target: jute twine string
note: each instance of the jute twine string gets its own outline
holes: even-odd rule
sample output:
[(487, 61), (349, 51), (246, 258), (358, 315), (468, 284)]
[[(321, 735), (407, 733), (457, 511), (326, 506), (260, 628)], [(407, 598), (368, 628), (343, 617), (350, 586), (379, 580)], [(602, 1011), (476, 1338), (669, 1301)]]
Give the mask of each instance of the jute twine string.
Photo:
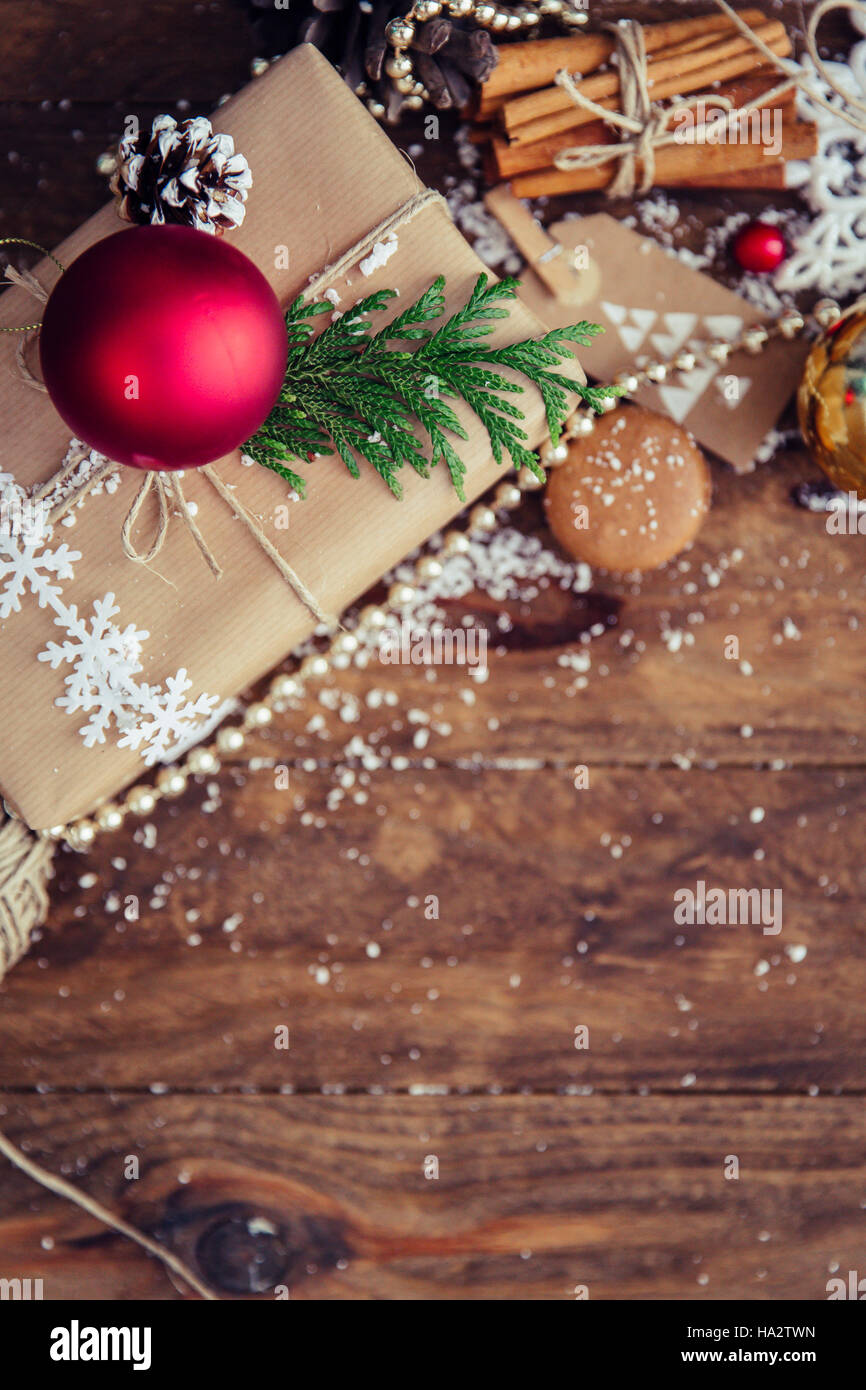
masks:
[[(598, 167), (615, 161), (619, 167), (606, 193), (609, 198), (629, 197), (638, 191), (642, 196), (651, 189), (655, 180), (655, 155), (657, 150), (681, 142), (678, 134), (669, 128), (683, 112), (691, 111), (706, 101), (705, 96), (696, 96), (667, 107), (653, 103), (649, 94), (647, 58), (643, 29), (639, 22), (630, 20), (603, 26), (615, 36), (619, 70), (621, 112), (610, 111), (584, 95), (578, 84), (565, 69), (557, 73), (555, 81), (577, 106), (615, 126), (623, 138), (615, 144), (570, 147), (555, 155), (554, 164), (561, 170)], [(729, 97), (713, 97), (714, 104), (727, 110), (720, 123), (737, 118), (754, 103), (735, 112)], [(787, 83), (775, 91), (780, 92), (792, 84)], [(639, 166), (643, 173), (639, 182), (637, 175)]]
[(863, 0), (820, 0), (810, 17), (805, 36), (806, 49), (815, 68), (826, 84), (843, 102), (840, 108), (812, 85), (810, 74), (795, 60), (784, 58), (777, 54), (759, 37), (726, 0), (714, 0), (715, 4), (731, 18), (737, 27), (774, 67), (787, 75), (796, 86), (806, 94), (811, 101), (832, 112), (859, 131), (866, 132), (866, 103), (840, 85), (825, 64), (818, 51), (817, 31), (822, 20), (827, 14), (837, 10), (848, 10), (862, 15), (864, 7)]
[[(48, 911), (47, 883), (52, 873), (53, 842), (46, 834), (34, 834), (18, 817), (7, 813), (0, 828), (0, 979), (28, 949), (32, 927), (43, 921)], [(73, 1203), (91, 1216), (131, 1240), (156, 1257), (203, 1299), (212, 1300), (217, 1298), (179, 1258), (78, 1189), (31, 1160), (0, 1131), (0, 1153), (40, 1186)]]
[(377, 241), (394, 233), (428, 206), (439, 205), (450, 215), (447, 202), (442, 195), (432, 189), (423, 189), (403, 204), (333, 262), (327, 264), (323, 270), (309, 280), (302, 294), (306, 301), (316, 298), (326, 286), (347, 273)]
[[(150, 564), (164, 548), (172, 516), (178, 514), (215, 578), (222, 577), (221, 567), (197, 525), (176, 472), (147, 471), (120, 528), (124, 554), (137, 563)], [(251, 536), (309, 612), (330, 630), (339, 626), (338, 618), (324, 609), (315, 594), (269, 540), (259, 519), (248, 509), (209, 464), (199, 470)], [(309, 281), (302, 294), (309, 301), (319, 295), (323, 288), (349, 271), (378, 240), (391, 235), (433, 203), (448, 209), (444, 197), (427, 188), (414, 195)], [(95, 469), (67, 490), (49, 514), (49, 524), (53, 524), (85, 496), (117, 466), (109, 461)], [(152, 493), (159, 506), (153, 536), (144, 551), (137, 547), (133, 534), (146, 500)], [(6, 279), (26, 289), (44, 304), (49, 296), (30, 272), (19, 272), (10, 267), (6, 269)], [(62, 467), (39, 487), (34, 496), (45, 497), (67, 483), (76, 465)], [(19, 370), (26, 384), (44, 391), (44, 385), (35, 378), (24, 361), (23, 341), (17, 354)], [(36, 329), (40, 325), (28, 325), (22, 332)]]
[[(615, 144), (568, 147), (554, 157), (555, 167), (565, 171), (617, 163), (617, 172), (605, 192), (610, 199), (648, 193), (654, 184), (656, 151), (682, 142), (682, 137), (670, 128), (682, 114), (710, 102), (724, 113), (700, 126), (703, 136), (729, 129), (755, 109), (768, 106), (793, 87), (803, 90), (814, 102), (834, 112), (860, 131), (866, 130), (866, 120), (855, 112), (866, 113), (866, 104), (841, 87), (821, 59), (817, 47), (817, 28), (823, 16), (835, 9), (863, 10), (862, 0), (822, 0), (810, 18), (806, 36), (807, 51), (821, 77), (846, 105), (840, 108), (816, 91), (801, 63), (778, 56), (724, 0), (714, 0), (718, 7), (731, 17), (737, 27), (786, 79), (770, 91), (735, 109), (730, 99), (710, 92), (666, 107), (652, 102), (649, 88), (647, 55), (642, 24), (632, 20), (603, 26), (615, 37), (619, 76), (621, 112), (611, 111), (581, 93), (579, 82), (566, 70), (560, 70), (554, 79), (575, 105), (619, 130), (622, 138)], [(638, 182), (638, 167), (643, 172)]]

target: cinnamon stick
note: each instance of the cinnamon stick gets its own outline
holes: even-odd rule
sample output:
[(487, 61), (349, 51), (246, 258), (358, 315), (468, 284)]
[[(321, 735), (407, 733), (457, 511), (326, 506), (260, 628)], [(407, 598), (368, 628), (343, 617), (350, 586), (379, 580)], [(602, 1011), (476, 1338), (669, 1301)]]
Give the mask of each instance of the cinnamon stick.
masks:
[[(749, 40), (738, 34), (690, 51), (671, 53), (663, 51), (647, 63), (647, 83), (652, 100), (657, 100), (662, 94), (661, 90), (673, 81), (675, 89), (668, 94), (685, 94), (722, 76), (731, 77), (757, 69), (761, 63), (761, 56)], [(562, 88), (554, 86), (506, 101), (502, 111), (503, 124), (510, 138), (526, 142), (526, 128), (548, 117), (568, 118), (575, 125), (574, 115), (593, 118), (590, 114), (581, 112)], [(619, 98), (619, 73), (611, 71), (588, 77), (581, 84), (581, 92), (591, 99), (605, 105), (608, 98)], [(773, 21), (757, 27), (756, 32), (775, 53), (786, 56), (791, 53), (791, 42), (781, 21)], [(694, 84), (694, 72), (703, 74), (697, 88)], [(727, 70), (732, 62), (737, 71)]]
[(510, 144), (499, 135), (494, 134), (491, 139), (491, 150), (492, 164), (498, 181), (510, 179), (518, 175), (549, 168), (554, 165), (556, 155), (564, 149), (599, 144), (615, 144), (619, 138), (612, 128), (599, 119), (574, 129), (561, 132), (546, 139), (524, 145)]
[[(760, 144), (701, 145), (677, 144), (660, 148), (656, 154), (654, 184), (658, 187), (678, 187), (685, 180), (701, 176), (713, 181), (717, 175), (762, 168), (767, 162), (765, 147)], [(511, 190), (517, 197), (537, 197), (604, 189), (612, 181), (616, 168), (615, 161), (598, 167), (561, 171), (553, 168), (518, 176), (511, 181)], [(780, 157), (783, 161), (811, 158), (818, 148), (817, 127), (813, 124), (789, 119), (783, 123)]]
[[(654, 101), (706, 91), (711, 94), (713, 84), (749, 74), (777, 71), (749, 46), (748, 52), (683, 73), (677, 69), (664, 78), (655, 73), (650, 91)], [(569, 102), (568, 108), (526, 123), (516, 128), (509, 136), (516, 143), (532, 143), (566, 129), (577, 127), (597, 118)], [(788, 56), (792, 49), (786, 33), (783, 38), (771, 41), (769, 45), (778, 56)], [(608, 110), (619, 111), (619, 93), (599, 99), (598, 104)], [(783, 75), (778, 73), (778, 84), (784, 81)]]
[(787, 188), (786, 167), (784, 160), (777, 161), (767, 160), (767, 167), (736, 171), (682, 180), (678, 186), (684, 189), (704, 190), (715, 189), (778, 191)]
[[(491, 141), (493, 162), (499, 180), (553, 166), (555, 158), (563, 149), (598, 144), (616, 143), (619, 137), (617, 132), (601, 120), (591, 120), (583, 126), (560, 132), (543, 140), (529, 144), (510, 144), (495, 133)], [(707, 93), (707, 112), (713, 112), (721, 98), (728, 98), (736, 110), (767, 95), (778, 85), (778, 77), (766, 72), (724, 84)], [(775, 100), (774, 108), (786, 109), (794, 104), (796, 91), (792, 88)]]
[[(582, 35), (500, 45), (498, 65), (481, 89), (478, 114), (495, 109), (506, 97), (550, 85), (560, 68), (587, 75), (608, 61), (615, 49), (615, 40), (608, 34), (593, 33)], [(647, 52), (652, 53), (684, 40), (709, 36), (735, 28), (725, 14), (715, 15), (644, 25), (644, 35)], [(758, 8), (741, 11), (742, 18), (753, 27), (767, 21), (766, 15)]]

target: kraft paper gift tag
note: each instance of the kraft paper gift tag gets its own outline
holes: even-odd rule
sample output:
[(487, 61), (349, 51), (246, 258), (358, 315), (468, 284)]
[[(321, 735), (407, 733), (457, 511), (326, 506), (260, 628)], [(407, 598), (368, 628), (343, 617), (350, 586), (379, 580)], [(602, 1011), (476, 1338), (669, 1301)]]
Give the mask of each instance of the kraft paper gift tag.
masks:
[[(747, 327), (766, 321), (765, 314), (703, 273), (691, 269), (650, 240), (603, 214), (556, 223), (549, 233), (569, 251), (584, 246), (600, 277), (600, 288), (579, 306), (558, 303), (531, 270), (525, 273), (522, 297), (550, 327), (573, 322), (576, 315), (602, 324), (607, 331), (594, 340), (584, 362), (593, 378), (609, 382), (618, 372), (656, 360), (667, 360), (692, 344), (716, 339), (733, 340)], [(699, 442), (741, 471), (750, 470), (760, 444), (775, 424), (797, 386), (808, 349), (806, 342), (774, 339), (755, 357), (741, 351), (723, 365), (701, 359), (690, 373), (671, 373), (663, 386), (643, 385), (633, 398), (638, 403), (667, 415), (689, 430)]]

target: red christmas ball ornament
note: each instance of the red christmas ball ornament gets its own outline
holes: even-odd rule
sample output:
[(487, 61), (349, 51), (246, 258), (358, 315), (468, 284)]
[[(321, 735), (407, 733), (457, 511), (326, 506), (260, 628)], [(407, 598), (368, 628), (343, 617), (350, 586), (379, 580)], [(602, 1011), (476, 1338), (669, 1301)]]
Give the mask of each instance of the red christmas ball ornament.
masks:
[(732, 248), (734, 257), (743, 270), (755, 273), (766, 273), (776, 270), (789, 253), (783, 237), (777, 227), (767, 223), (757, 221), (747, 224), (735, 237)]
[(40, 358), (46, 390), (60, 415), (77, 437), (112, 460), (144, 469), (166, 470), (204, 465), (233, 451), (256, 431), (271, 410), (283, 382), (288, 349), (285, 321), (275, 294), (255, 264), (229, 243), (193, 228), (178, 226), (143, 226), (114, 234), (90, 247), (62, 274), (45, 307), (40, 337)]

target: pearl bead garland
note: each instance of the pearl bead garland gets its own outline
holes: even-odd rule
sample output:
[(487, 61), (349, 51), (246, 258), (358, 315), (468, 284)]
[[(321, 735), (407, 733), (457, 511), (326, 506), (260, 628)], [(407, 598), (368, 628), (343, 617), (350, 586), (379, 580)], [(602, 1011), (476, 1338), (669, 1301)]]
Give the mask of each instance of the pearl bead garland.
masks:
[[(132, 788), (127, 794), (125, 804), (127, 809), (135, 815), (145, 815), (150, 813), (155, 807), (157, 800), (157, 796), (154, 788), (147, 785), (139, 785)], [(83, 824), (79, 821), (78, 828)]]
[[(307, 683), (326, 677), (338, 658), (351, 657), (359, 648), (358, 631), (380, 631), (388, 622), (388, 608), (380, 605), (368, 605), (361, 610), (357, 631), (340, 631), (332, 637), (328, 654), (314, 653), (303, 658), (296, 673), (279, 672), (271, 679), (267, 695), (247, 706), (240, 725), (221, 727), (211, 745), (191, 749), (182, 764), (159, 769), (153, 785), (135, 785), (127, 794), (123, 803), (105, 802), (91, 818), (83, 818), (67, 826), (56, 826), (46, 833), (55, 840), (64, 840), (72, 849), (85, 852), (92, 844), (98, 831), (120, 830), (127, 814), (146, 816), (154, 810), (159, 799), (177, 798), (186, 790), (190, 776), (217, 774), (222, 766), (222, 756), (243, 753), (249, 731), (270, 726), (275, 712), (286, 709), (292, 701), (303, 697)], [(468, 530), (450, 529), (444, 536), (441, 552), (446, 557), (469, 552), (471, 534), (490, 534), (498, 524), (498, 511), (512, 510), (521, 504), (523, 484), (505, 481), (497, 485), (492, 504), (479, 503), (470, 510)], [(387, 607), (398, 611), (412, 603), (417, 595), (417, 584), (400, 580), (389, 587)], [(425, 553), (415, 563), (415, 579), (421, 583), (441, 576), (444, 566), (437, 554)], [(560, 460), (568, 453), (563, 445), (549, 452)], [(542, 481), (531, 474), (533, 488), (543, 486)]]
[[(673, 372), (685, 374), (695, 369), (701, 356), (723, 366), (739, 350), (757, 356), (775, 336), (791, 341), (805, 329), (807, 319), (795, 308), (788, 308), (781, 313), (776, 321), (770, 325), (757, 324), (746, 327), (738, 339), (731, 341), (715, 340), (695, 347), (680, 349), (670, 361), (653, 361), (643, 367), (619, 372), (614, 379), (614, 384), (621, 388), (623, 397), (631, 397), (644, 383), (663, 384)], [(585, 438), (593, 433), (596, 415), (593, 410), (577, 410), (562, 435), (565, 440)], [(831, 299), (823, 299), (814, 306), (811, 317), (819, 328), (826, 329), (836, 322), (842, 312), (839, 305)], [(618, 408), (621, 397), (613, 396), (606, 399), (601, 414)], [(518, 486), (527, 490), (539, 485), (531, 476), (524, 478), (521, 473)], [(546, 465), (553, 466), (560, 461), (556, 450), (547, 452), (543, 460)]]
[(101, 830), (111, 831), (118, 829), (122, 826), (124, 818), (124, 809), (109, 801), (98, 809), (94, 818), (97, 825)]
[(213, 749), (205, 747), (192, 749), (186, 760), (186, 769), (193, 774), (211, 774), (217, 772), (220, 767), (220, 762)]
[(179, 796), (187, 789), (187, 775), (180, 769), (168, 767), (161, 770), (158, 775), (156, 781), (157, 788), (161, 796), (171, 798)]
[[(404, 97), (403, 108), (410, 110), (421, 110), (430, 95), (423, 82), (416, 80), (410, 48), (417, 35), (417, 26), (428, 22), (445, 12), (453, 19), (474, 19), (478, 25), (495, 33), (516, 33), (522, 30), (532, 33), (543, 17), (555, 17), (564, 28), (573, 30), (588, 24), (590, 15), (583, 9), (576, 7), (580, 0), (541, 0), (535, 5), (525, 3), (505, 6), (486, 0), (416, 0), (405, 16), (392, 18), (385, 26), (384, 35), (392, 51), (384, 63), (384, 70), (395, 88)], [(272, 60), (255, 56), (249, 65), (252, 78), (262, 77), (268, 70)], [(371, 95), (366, 102), (368, 111), (378, 120), (384, 119), (387, 111), (386, 104)], [(100, 157), (99, 172), (111, 174), (117, 157), (111, 152)], [(368, 94), (365, 80), (355, 88), (356, 95), (363, 98)]]

